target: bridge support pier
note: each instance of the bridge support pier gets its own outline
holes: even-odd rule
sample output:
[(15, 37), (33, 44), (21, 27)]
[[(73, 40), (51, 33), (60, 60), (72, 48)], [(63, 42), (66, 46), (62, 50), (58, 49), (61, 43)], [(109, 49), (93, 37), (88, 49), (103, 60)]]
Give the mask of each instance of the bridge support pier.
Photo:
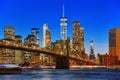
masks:
[(56, 57), (56, 69), (69, 69), (69, 58), (66, 56), (58, 56), (60, 57)]

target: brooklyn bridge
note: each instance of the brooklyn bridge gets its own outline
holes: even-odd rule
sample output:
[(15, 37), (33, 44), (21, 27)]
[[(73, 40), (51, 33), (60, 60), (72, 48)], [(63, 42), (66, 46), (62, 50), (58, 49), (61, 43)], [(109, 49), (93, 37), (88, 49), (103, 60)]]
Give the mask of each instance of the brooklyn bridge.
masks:
[(7, 49), (19, 50), (23, 51), (34, 52), (39, 54), (43, 54), (50, 55), (54, 57), (55, 57), (56, 61), (55, 59), (56, 63), (56, 66), (55, 64), (57, 70), (58, 69), (69, 69), (70, 65), (70, 63), (73, 63), (77, 65), (96, 65), (96, 63), (92, 61), (88, 60), (85, 60), (74, 56), (70, 56), (68, 52), (65, 56), (65, 54), (59, 54), (59, 53), (48, 50), (45, 50), (41, 48), (35, 48), (24, 46), (17, 45), (6, 43), (0, 43), (0, 48)]

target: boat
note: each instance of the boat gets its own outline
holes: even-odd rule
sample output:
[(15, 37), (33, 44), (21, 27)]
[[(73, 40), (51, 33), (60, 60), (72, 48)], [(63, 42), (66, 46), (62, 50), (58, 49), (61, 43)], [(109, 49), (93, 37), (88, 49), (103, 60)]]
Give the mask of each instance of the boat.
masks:
[(0, 64), (0, 74), (20, 74), (22, 72), (22, 68), (19, 66), (15, 64)]

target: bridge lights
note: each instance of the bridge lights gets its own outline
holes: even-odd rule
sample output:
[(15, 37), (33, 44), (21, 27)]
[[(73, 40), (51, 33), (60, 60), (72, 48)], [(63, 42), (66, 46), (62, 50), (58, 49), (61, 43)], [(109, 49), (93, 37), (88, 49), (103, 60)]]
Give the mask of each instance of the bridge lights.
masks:
[(5, 45), (8, 45), (6, 42)]
[(18, 44), (14, 45), (17, 47), (18, 47)]

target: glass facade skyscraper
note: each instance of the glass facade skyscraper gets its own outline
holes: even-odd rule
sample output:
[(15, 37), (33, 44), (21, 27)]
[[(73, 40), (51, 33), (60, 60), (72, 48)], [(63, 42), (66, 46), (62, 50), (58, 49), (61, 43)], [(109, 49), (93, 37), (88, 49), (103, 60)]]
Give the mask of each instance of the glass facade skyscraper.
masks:
[(63, 7), (63, 11), (62, 18), (60, 20), (60, 32), (61, 38), (62, 40), (66, 40), (67, 38), (67, 20), (65, 16), (64, 15), (64, 4)]
[(31, 32), (33, 36), (34, 34), (34, 38), (35, 44), (39, 46), (39, 28), (32, 28), (32, 32)]
[(46, 47), (46, 32), (48, 29), (48, 25), (47, 24), (43, 24), (43, 35), (42, 42), (42, 46), (43, 48)]
[(80, 22), (78, 21), (74, 21), (72, 27), (73, 25), (73, 53), (77, 54), (75, 55), (82, 58), (84, 54), (83, 53), (85, 52), (84, 47), (84, 28), (80, 28)]

